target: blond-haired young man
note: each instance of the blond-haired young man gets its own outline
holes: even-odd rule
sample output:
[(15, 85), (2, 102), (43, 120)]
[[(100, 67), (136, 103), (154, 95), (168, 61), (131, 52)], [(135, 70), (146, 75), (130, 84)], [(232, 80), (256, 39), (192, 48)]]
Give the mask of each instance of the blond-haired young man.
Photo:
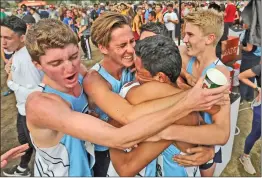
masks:
[[(185, 21), (185, 33), (184, 42), (187, 46), (180, 46), (180, 51), (182, 58), (182, 66), (189, 73), (198, 79), (206, 74), (207, 70), (211, 68), (216, 68), (225, 74), (229, 81), (229, 72), (224, 65), (216, 55), (216, 46), (223, 34), (224, 27), (223, 14), (218, 12), (212, 8), (207, 10), (201, 10), (189, 13), (184, 19)], [(229, 136), (230, 128), (230, 103), (228, 102), (222, 106), (218, 117), (212, 117), (207, 113), (201, 113), (203, 118), (208, 125), (206, 125), (206, 129), (207, 130), (203, 129), (203, 134), (209, 134), (211, 129), (214, 129), (218, 135), (222, 134), (226, 132)], [(203, 138), (198, 130), (198, 128), (194, 129), (184, 126), (174, 126), (174, 129), (177, 129), (178, 132), (183, 130), (186, 134), (178, 139), (176, 135), (174, 139), (181, 141), (190, 141), (190, 135), (198, 134), (199, 138)], [(212, 176), (215, 168), (215, 164), (207, 164), (201, 167), (202, 169), (201, 174), (205, 176)], [(222, 160), (221, 155), (221, 150), (219, 146), (216, 146), (216, 154), (214, 160), (215, 163), (217, 162), (221, 163)], [(184, 157), (179, 155), (177, 161), (180, 161), (179, 157)], [(186, 164), (186, 160), (182, 162)]]
[[(92, 164), (88, 157), (92, 158), (92, 153), (88, 154), (85, 149), (84, 141), (87, 141), (105, 146), (122, 149), (134, 146), (136, 144), (160, 131), (180, 118), (181, 118), (194, 110), (203, 110), (211, 107), (213, 104), (221, 100), (223, 98), (222, 92), (227, 89), (227, 87), (222, 87), (217, 89), (203, 90), (196, 87), (182, 95), (184, 98), (180, 105), (175, 105), (176, 101), (174, 101), (176, 97), (172, 96), (168, 98), (142, 104), (139, 107), (135, 107), (127, 103), (129, 103), (111, 91), (109, 84), (95, 70), (87, 77), (87, 79), (90, 83), (91, 86), (92, 82), (96, 81), (99, 87), (92, 85), (92, 87), (95, 87), (95, 93), (100, 93), (100, 97), (102, 103), (106, 103), (113, 116), (121, 121), (134, 118), (142, 118), (118, 129), (98, 119), (89, 115), (83, 114), (81, 112), (86, 112), (88, 107), (87, 99), (83, 93), (81, 74), (84, 75), (85, 71), (81, 67), (77, 38), (70, 28), (60, 21), (54, 19), (43, 19), (29, 30), (26, 38), (26, 45), (35, 65), (45, 73), (44, 82), (45, 84), (42, 89), (39, 89), (41, 92), (37, 91), (29, 95), (26, 105), (27, 123), (36, 150), (35, 175), (40, 175), (40, 176), (92, 176)], [(117, 34), (107, 35), (107, 38), (105, 41), (111, 42), (113, 41), (116, 42), (116, 35), (121, 38), (120, 43), (123, 49), (127, 47), (130, 48), (130, 42), (134, 38), (126, 35), (122, 30), (127, 28), (127, 32), (132, 33), (128, 26), (115, 27), (115, 29), (111, 31), (119, 30)], [(121, 68), (125, 68), (122, 64), (122, 56), (117, 53), (120, 49), (114, 46), (114, 51), (110, 51), (117, 54), (119, 62), (109, 63), (113, 65), (114, 72), (117, 66), (122, 66)], [(107, 48), (110, 48), (107, 45), (103, 46), (101, 44), (105, 44), (101, 41), (98, 43), (100, 48), (103, 53), (108, 54)], [(130, 108), (133, 112), (124, 113)], [(115, 103), (115, 108), (109, 106), (112, 106), (112, 103)], [(124, 59), (128, 61), (130, 60), (130, 57)], [(92, 78), (89, 81), (88, 78), (90, 75)], [(127, 62), (127, 64), (133, 64), (131, 62)], [(92, 93), (94, 90), (89, 91)], [(156, 107), (152, 109), (152, 106)], [(205, 100), (202, 99), (204, 96)]]

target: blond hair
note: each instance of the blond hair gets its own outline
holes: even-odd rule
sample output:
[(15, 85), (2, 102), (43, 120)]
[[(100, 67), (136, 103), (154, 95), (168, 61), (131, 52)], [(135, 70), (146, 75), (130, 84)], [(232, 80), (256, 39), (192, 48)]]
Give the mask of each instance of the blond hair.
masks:
[(221, 13), (213, 9), (209, 9), (205, 10), (200, 10), (189, 13), (184, 17), (185, 23), (190, 23), (194, 25), (197, 25), (203, 33), (204, 35), (215, 34), (216, 38), (214, 45), (215, 45), (218, 43), (224, 32), (224, 18), (223, 13)]
[(98, 44), (107, 47), (111, 39), (111, 35), (112, 31), (116, 28), (120, 28), (124, 25), (127, 25), (131, 27), (131, 22), (129, 17), (116, 12), (105, 12), (105, 13), (97, 18), (92, 25), (91, 30), (91, 39), (94, 45), (95, 44), (98, 48)]
[(32, 61), (36, 61), (36, 62), (40, 63), (39, 58), (44, 55), (47, 49), (58, 48), (64, 48), (66, 45), (73, 44), (78, 46), (78, 39), (76, 35), (70, 28), (70, 27), (59, 20), (53, 19), (42, 19), (28, 30), (26, 37), (25, 44), (32, 59)]

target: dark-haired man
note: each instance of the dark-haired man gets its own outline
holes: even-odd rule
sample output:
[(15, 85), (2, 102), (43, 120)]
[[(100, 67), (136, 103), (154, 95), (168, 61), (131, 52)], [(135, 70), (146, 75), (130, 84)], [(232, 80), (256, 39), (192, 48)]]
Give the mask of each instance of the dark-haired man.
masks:
[[(10, 16), (5, 19), (1, 24), (1, 43), (4, 49), (11, 51), (15, 51), (15, 54), (13, 56), (10, 72), (8, 77), (7, 84), (10, 89), (14, 91), (16, 97), (18, 110), (17, 123), (18, 141), (19, 139), (20, 144), (31, 143), (30, 140), (29, 132), (26, 125), (26, 121), (25, 104), (27, 97), (38, 85), (41, 82), (43, 74), (32, 64), (31, 58), (25, 46), (24, 42), (25, 38), (25, 34), (27, 29), (26, 23), (21, 19), (15, 16)], [(6, 176), (30, 176), (30, 169), (28, 168), (28, 164), (31, 158), (33, 151), (32, 144), (26, 152), (26, 154), (22, 156), (20, 164), (15, 166), (10, 169), (3, 170), (3, 174)]]
[(149, 11), (148, 21), (151, 22), (156, 22), (156, 12), (155, 11), (151, 11), (150, 13)]

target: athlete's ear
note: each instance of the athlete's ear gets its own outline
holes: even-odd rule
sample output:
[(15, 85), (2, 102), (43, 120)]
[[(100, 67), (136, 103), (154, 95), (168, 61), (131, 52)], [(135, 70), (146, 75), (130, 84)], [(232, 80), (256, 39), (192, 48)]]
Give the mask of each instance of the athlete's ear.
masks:
[(104, 54), (108, 54), (108, 50), (107, 47), (104, 46), (100, 44), (98, 44), (98, 47), (101, 53)]
[(42, 70), (42, 66), (41, 66), (40, 62), (34, 61), (33, 62), (33, 63), (38, 70)]
[(214, 44), (214, 42), (216, 39), (216, 35), (214, 34), (210, 34), (207, 36), (206, 43), (207, 45)]
[(169, 83), (170, 81), (168, 77), (169, 76), (165, 76), (167, 75), (162, 72), (158, 72), (154, 78), (158, 81), (162, 83)]
[(23, 44), (25, 41), (25, 35), (21, 35), (20, 38), (20, 40)]

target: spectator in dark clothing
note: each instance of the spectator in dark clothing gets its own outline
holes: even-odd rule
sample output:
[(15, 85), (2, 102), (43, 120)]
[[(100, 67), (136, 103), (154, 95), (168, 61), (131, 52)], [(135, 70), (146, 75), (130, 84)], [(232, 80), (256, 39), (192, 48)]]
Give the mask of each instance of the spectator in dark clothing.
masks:
[(90, 17), (94, 22), (95, 20), (99, 15), (97, 11), (98, 11), (98, 5), (96, 4), (94, 4), (94, 8), (91, 12), (90, 15)]

